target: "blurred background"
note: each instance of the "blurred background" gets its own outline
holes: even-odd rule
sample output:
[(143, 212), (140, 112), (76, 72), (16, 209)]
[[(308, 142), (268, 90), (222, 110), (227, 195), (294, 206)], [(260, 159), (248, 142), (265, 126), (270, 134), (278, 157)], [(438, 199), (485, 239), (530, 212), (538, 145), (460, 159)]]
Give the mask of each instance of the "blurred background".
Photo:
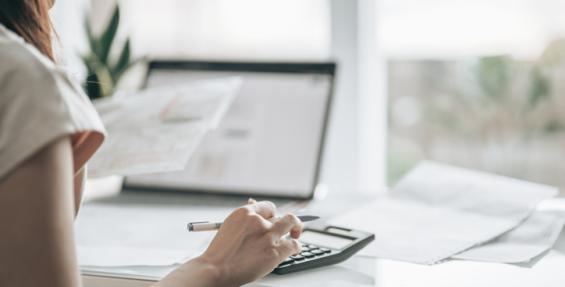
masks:
[[(85, 30), (88, 22), (94, 35), (103, 34), (111, 21), (116, 3), (121, 7), (119, 27), (110, 57), (119, 59), (128, 38), (132, 59), (213, 59), (303, 61), (336, 60), (339, 66), (336, 90), (322, 172), (322, 181), (335, 190), (369, 192), (384, 190), (420, 160), (430, 159), (488, 171), (523, 179), (565, 187), (565, 152), (565, 16), (565, 0), (308, 0), (118, 0), (58, 0), (52, 12), (59, 38), (58, 53), (60, 62), (83, 80), (92, 72), (84, 59), (91, 47)], [(116, 90), (139, 89), (144, 69), (143, 60), (127, 71), (116, 85)]]
[(424, 1), (402, 0), (391, 1), (383, 0), (381, 9), (379, 30), (386, 55), (389, 105), (388, 130), (388, 180), (392, 183), (417, 161), (426, 158), (484, 170), (523, 179), (565, 187), (565, 181), (562, 176), (565, 172), (565, 85), (565, 16), (565, 0), (500, 0), (454, 1), (432, 0)]

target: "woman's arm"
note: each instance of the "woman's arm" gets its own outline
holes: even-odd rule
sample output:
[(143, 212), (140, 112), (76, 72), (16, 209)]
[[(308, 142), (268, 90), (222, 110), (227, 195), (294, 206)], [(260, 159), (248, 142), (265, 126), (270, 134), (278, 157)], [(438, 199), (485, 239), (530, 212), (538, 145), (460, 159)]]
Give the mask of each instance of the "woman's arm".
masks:
[(82, 167), (74, 176), (73, 184), (74, 194), (74, 206), (75, 218), (77, 215), (81, 205), (82, 198), (84, 191), (86, 177), (85, 166)]
[(0, 286), (20, 286), (73, 287), (80, 286), (80, 279), (77, 266), (74, 244), (73, 225), (75, 205), (73, 195), (73, 162), (71, 145), (69, 137), (64, 137), (51, 143), (28, 159), (0, 181), (0, 226), (1, 230), (0, 251)]

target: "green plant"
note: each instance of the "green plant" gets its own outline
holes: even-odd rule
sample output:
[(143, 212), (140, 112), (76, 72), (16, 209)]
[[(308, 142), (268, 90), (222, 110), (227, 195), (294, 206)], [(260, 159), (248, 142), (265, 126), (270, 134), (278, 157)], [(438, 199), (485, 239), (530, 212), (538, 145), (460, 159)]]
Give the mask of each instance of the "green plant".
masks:
[(87, 54), (82, 56), (83, 61), (87, 69), (87, 75), (84, 88), (90, 99), (95, 99), (110, 96), (114, 93), (120, 80), (127, 70), (140, 61), (141, 59), (133, 60), (131, 54), (131, 42), (128, 36), (117, 58), (110, 57), (112, 49), (116, 44), (115, 41), (120, 22), (120, 10), (117, 4), (111, 18), (101, 35), (98, 36), (94, 35), (90, 23), (90, 17), (86, 17), (85, 28), (90, 50)]

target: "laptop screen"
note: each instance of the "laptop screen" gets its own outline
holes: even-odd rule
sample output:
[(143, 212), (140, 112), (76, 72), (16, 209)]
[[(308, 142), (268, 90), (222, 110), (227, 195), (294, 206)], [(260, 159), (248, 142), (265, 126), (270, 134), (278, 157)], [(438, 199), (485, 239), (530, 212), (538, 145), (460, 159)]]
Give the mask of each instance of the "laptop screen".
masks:
[(183, 171), (149, 175), (131, 176), (126, 179), (126, 186), (214, 192), (285, 197), (307, 198), (311, 197), (318, 182), (321, 157), (331, 97), (335, 66), (331, 64), (231, 64), (227, 63), (202, 65), (183, 62), (185, 64), (152, 64), (147, 77), (147, 87), (156, 87), (184, 83), (206, 79), (238, 76), (241, 80), (241, 86), (238, 94), (218, 127), (207, 134)]

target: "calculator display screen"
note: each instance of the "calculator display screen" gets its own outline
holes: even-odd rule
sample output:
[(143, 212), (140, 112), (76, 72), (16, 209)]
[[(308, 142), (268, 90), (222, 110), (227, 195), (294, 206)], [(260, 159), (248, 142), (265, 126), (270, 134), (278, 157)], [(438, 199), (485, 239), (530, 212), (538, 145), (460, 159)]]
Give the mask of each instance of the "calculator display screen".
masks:
[(300, 241), (304, 243), (308, 243), (321, 246), (326, 247), (333, 249), (341, 249), (351, 243), (354, 240), (350, 239), (327, 234), (305, 230), (300, 237)]

